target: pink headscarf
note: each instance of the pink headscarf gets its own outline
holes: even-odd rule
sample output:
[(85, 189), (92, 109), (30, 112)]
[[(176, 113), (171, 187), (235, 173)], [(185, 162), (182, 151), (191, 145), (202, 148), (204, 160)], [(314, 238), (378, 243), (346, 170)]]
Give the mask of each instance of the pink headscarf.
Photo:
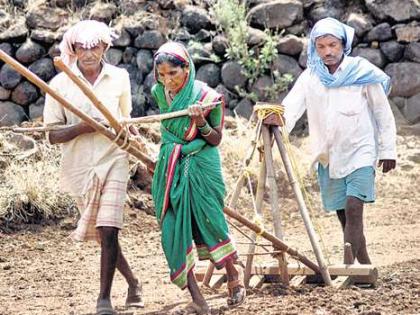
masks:
[(63, 62), (69, 66), (73, 65), (76, 61), (76, 55), (73, 46), (76, 42), (82, 44), (84, 48), (88, 49), (97, 45), (101, 42), (107, 44), (106, 51), (112, 44), (112, 40), (118, 36), (104, 23), (94, 20), (83, 20), (74, 25), (66, 31), (59, 46)]
[[(171, 55), (183, 62), (189, 64), (190, 64), (190, 56), (185, 46), (177, 42), (170, 41), (162, 45), (154, 55), (154, 59), (156, 59), (159, 54), (166, 54)], [(156, 64), (154, 65), (154, 69), (155, 81), (159, 81)]]

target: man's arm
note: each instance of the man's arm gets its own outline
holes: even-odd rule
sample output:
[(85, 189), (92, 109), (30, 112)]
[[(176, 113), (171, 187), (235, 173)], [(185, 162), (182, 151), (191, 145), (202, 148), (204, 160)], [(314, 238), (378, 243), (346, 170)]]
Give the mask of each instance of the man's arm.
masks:
[(366, 86), (368, 104), (372, 111), (378, 130), (378, 136), (379, 162), (378, 166), (382, 168), (384, 174), (396, 167), (396, 129), (395, 120), (387, 97), (381, 85), (379, 83)]
[(289, 134), (293, 129), (296, 123), (306, 110), (305, 90), (305, 85), (306, 85), (305, 81), (307, 80), (307, 74), (305, 70), (299, 77), (291, 90), (284, 99), (282, 103), (285, 108), (284, 116), (286, 129)]
[(81, 122), (81, 123), (74, 125), (58, 130), (50, 131), (48, 135), (48, 139), (51, 144), (64, 143), (72, 140), (82, 134), (95, 132), (96, 130), (84, 122)]

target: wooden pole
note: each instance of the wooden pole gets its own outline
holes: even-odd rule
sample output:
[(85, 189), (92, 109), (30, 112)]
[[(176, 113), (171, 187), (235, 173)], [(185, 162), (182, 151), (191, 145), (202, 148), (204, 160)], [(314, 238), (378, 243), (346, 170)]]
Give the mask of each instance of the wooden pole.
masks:
[[(101, 124), (68, 102), (68, 101), (41, 79), (7, 54), (2, 50), (0, 48), (0, 59), (7, 63), (19, 73), (46, 93), (47, 93), (56, 100), (64, 107), (86, 122), (90, 126), (114, 142), (116, 135)], [(125, 150), (146, 164), (149, 169), (153, 169), (154, 163), (152, 159), (142, 152), (133, 146), (127, 146), (129, 147)], [(123, 139), (119, 139), (115, 142), (121, 146), (125, 143)], [(129, 143), (132, 140), (128, 139)]]
[(269, 128), (264, 124), (262, 128), (262, 132), (264, 147), (264, 155), (266, 163), (267, 173), (267, 179), (270, 190), (270, 200), (272, 215), (273, 216), (274, 230), (275, 235), (280, 239), (283, 239), (283, 233), (281, 225), (280, 211), (278, 203), (278, 194), (275, 176), (271, 142), (272, 137), (270, 133)]
[(32, 127), (0, 127), (0, 131), (11, 131), (17, 133), (22, 133), (41, 132), (46, 132), (50, 131), (61, 130), (66, 128), (70, 126), (71, 125), (50, 125), (52, 126)]
[[(279, 239), (283, 239), (283, 233), (281, 225), (280, 211), (278, 201), (278, 196), (277, 185), (275, 177), (271, 143), (272, 141), (272, 136), (269, 127), (266, 125), (262, 125), (262, 132), (264, 147), (264, 154), (266, 162), (268, 184), (270, 188), (270, 201), (275, 234)], [(285, 285), (289, 285), (289, 278), (287, 270), (287, 263), (285, 255), (278, 255), (279, 265), (280, 269), (282, 270), (281, 275), (282, 281)]]
[(237, 200), (238, 200), (242, 189), (245, 183), (246, 178), (246, 174), (244, 173), (242, 173), (237, 181), (233, 192), (230, 200), (229, 201), (229, 206), (234, 207), (236, 206)]
[[(181, 110), (169, 113), (153, 115), (143, 117), (131, 118), (127, 118), (123, 119), (120, 121), (123, 125), (127, 124), (131, 124), (150, 123), (159, 122), (166, 119), (175, 118), (189, 115), (190, 113), (188, 109), (183, 109), (185, 110)], [(221, 103), (220, 101), (216, 102), (212, 102), (203, 104), (195, 104), (201, 106), (203, 110), (209, 110), (213, 109), (217, 105)]]
[(326, 285), (331, 286), (331, 278), (324, 257), (317, 239), (316, 233), (313, 226), (301, 191), (298, 183), (293, 172), (292, 166), (285, 147), (282, 141), (280, 132), (277, 126), (272, 128), (274, 135), (275, 139), (290, 183), (297, 200), (300, 212), (304, 222), (309, 238), (320, 268), (323, 279)]
[(235, 210), (229, 207), (225, 207), (223, 210), (226, 215), (236, 220), (250, 229), (256, 233), (258, 233), (264, 238), (272, 243), (274, 248), (285, 252), (292, 256), (296, 259), (301, 262), (316, 273), (320, 273), (320, 270), (318, 266), (306, 257), (298, 252), (298, 251), (292, 248), (287, 245), (281, 240), (267, 231), (261, 231), (261, 228), (256, 224), (240, 214)]
[[(262, 207), (266, 181), (266, 164), (264, 158), (260, 164), (259, 176), (257, 186), (255, 206), (256, 206), (256, 211), (258, 215), (262, 215), (262, 210), (261, 212)], [(255, 254), (255, 243), (251, 243), (248, 248), (248, 255), (245, 266), (244, 277), (244, 283), (245, 287), (249, 287), (249, 282), (250, 282), (253, 260), (254, 256), (251, 254)], [(255, 242), (258, 236), (254, 233), (251, 237), (254, 242)]]

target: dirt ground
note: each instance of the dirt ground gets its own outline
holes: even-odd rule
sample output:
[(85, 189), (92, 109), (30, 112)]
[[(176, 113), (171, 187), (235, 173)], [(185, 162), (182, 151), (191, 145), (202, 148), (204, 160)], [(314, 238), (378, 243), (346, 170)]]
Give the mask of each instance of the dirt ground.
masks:
[[(236, 309), (229, 309), (225, 306), (226, 294), (225, 286), (217, 290), (204, 289), (205, 294), (212, 308), (212, 314), (240, 315), (311, 314), (319, 315), (330, 314), (361, 314), (368, 315), (409, 314), (420, 314), (420, 218), (418, 214), (420, 207), (420, 157), (419, 153), (420, 139), (415, 136), (399, 136), (398, 141), (399, 160), (397, 171), (385, 176), (377, 171), (377, 202), (366, 206), (365, 217), (365, 227), (369, 249), (373, 262), (379, 269), (379, 280), (377, 288), (368, 289), (351, 286), (345, 289), (338, 289), (307, 285), (287, 289), (279, 284), (266, 284), (260, 289), (249, 290), (247, 302)], [(68, 237), (74, 223), (72, 219), (67, 219), (54, 226), (32, 225), (12, 234), (0, 234), (0, 315), (37, 314), (66, 314), (89, 315), (94, 313), (99, 284), (99, 248), (93, 243), (72, 243)], [(137, 209), (127, 208), (125, 216), (125, 227), (120, 238), (123, 249), (136, 274), (143, 283), (146, 308), (141, 310), (128, 310), (124, 308), (126, 285), (121, 275), (116, 273), (112, 294), (113, 302), (119, 314), (134, 315), (167, 314), (189, 301), (188, 294), (170, 283), (165, 260), (160, 245), (160, 233), (155, 218)], [(334, 215), (328, 215), (320, 210), (318, 193), (313, 190), (317, 228), (326, 246), (326, 253), (331, 263), (340, 263), (342, 255), (342, 234), (337, 220)], [(286, 243), (313, 258), (308, 239), (294, 201), (282, 196), (280, 203)], [(296, 143), (301, 149), (303, 155), (307, 153), (307, 140), (300, 140)], [(264, 211), (266, 228), (270, 226), (268, 203)], [(236, 231), (232, 230), (238, 241), (244, 240)], [(246, 252), (246, 245), (239, 245), (240, 253)], [(229, 187), (234, 183), (233, 177), (226, 180)], [(251, 213), (243, 210), (241, 205), (241, 212), (251, 217)], [(150, 197), (145, 195), (146, 204), (150, 203)]]

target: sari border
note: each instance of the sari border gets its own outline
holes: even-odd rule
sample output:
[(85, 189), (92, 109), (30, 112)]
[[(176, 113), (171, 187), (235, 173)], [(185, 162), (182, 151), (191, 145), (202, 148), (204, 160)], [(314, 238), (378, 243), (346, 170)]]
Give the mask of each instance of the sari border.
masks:
[[(238, 258), (237, 251), (234, 246), (230, 238), (229, 238), (211, 247), (204, 244), (196, 245), (196, 248), (199, 260), (211, 260), (218, 269), (222, 268), (225, 264), (227, 260), (232, 259), (237, 260)], [(225, 255), (215, 260), (218, 251), (222, 252), (227, 251)], [(231, 247), (231, 250), (228, 249)], [(222, 247), (226, 247), (225, 249)]]
[[(195, 264), (192, 249), (193, 251), (193, 247), (191, 244), (187, 249), (185, 256), (186, 257), (186, 261), (181, 266), (178, 270), (171, 274), (170, 273), (170, 278), (171, 282), (175, 284), (183, 290), (187, 287), (187, 281), (186, 279), (180, 283), (178, 285), (177, 280), (181, 279), (185, 274), (186, 278), (188, 275), (195, 266)], [(189, 262), (192, 261), (191, 263)]]
[(175, 171), (175, 166), (181, 152), (182, 146), (181, 144), (176, 144), (173, 149), (168, 162), (168, 166), (166, 176), (166, 182), (164, 198), (163, 202), (161, 215), (160, 220), (160, 224), (162, 225), (163, 220), (169, 205), (170, 193), (170, 191)]

